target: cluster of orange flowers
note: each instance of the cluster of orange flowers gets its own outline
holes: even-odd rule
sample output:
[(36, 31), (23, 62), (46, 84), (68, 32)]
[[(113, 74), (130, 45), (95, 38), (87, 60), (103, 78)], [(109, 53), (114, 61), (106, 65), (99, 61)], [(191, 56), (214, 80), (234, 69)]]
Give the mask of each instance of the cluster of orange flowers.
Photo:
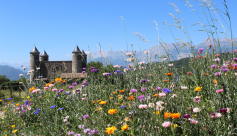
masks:
[(134, 96), (132, 94), (131, 96), (126, 99), (130, 100), (135, 100)]
[(34, 90), (35, 90), (35, 86), (31, 87), (29, 90), (30, 92)]
[(61, 78), (57, 78), (54, 80), (60, 83), (62, 83), (67, 82)]
[(108, 114), (112, 114), (112, 115), (117, 113), (117, 110), (115, 109), (109, 109), (108, 112)]
[(44, 86), (49, 87), (49, 85), (52, 83), (48, 83)]
[(164, 119), (169, 118), (177, 119), (182, 115), (179, 113), (170, 113), (166, 112), (165, 114), (164, 112)]

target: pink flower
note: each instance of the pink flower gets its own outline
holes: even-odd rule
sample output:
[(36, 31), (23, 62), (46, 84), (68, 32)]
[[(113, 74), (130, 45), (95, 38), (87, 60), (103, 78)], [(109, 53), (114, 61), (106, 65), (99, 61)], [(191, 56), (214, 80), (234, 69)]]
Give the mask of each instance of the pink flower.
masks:
[(49, 87), (53, 87), (54, 85), (55, 84), (50, 84)]
[(195, 103), (197, 103), (201, 102), (200, 99), (200, 97), (196, 96), (197, 97), (193, 97), (195, 98), (193, 99)]
[(103, 76), (105, 76), (109, 74), (110, 73), (103, 73)]
[(172, 64), (167, 65), (170, 66), (170, 67), (174, 65)]
[(198, 124), (198, 121), (194, 119), (190, 119), (190, 123), (193, 124)]
[(50, 89), (48, 87), (44, 87), (44, 89)]
[(210, 115), (210, 118), (220, 118), (222, 115), (219, 113), (212, 112)]
[(36, 93), (37, 91), (38, 90), (33, 90), (32, 93)]
[(142, 67), (142, 69), (145, 69), (145, 67)]
[(55, 89), (52, 89), (52, 91), (57, 91), (57, 88), (53, 88)]
[(19, 82), (19, 84), (22, 84), (22, 82)]
[(142, 65), (140, 64), (145, 64), (145, 61), (141, 61), (143, 62), (140, 62), (137, 64)]
[(216, 93), (220, 93), (223, 92), (223, 89), (219, 89), (221, 90), (216, 90)]
[(200, 112), (202, 110), (199, 108), (194, 108), (193, 111), (195, 113)]
[(127, 56), (131, 56), (132, 52), (128, 52), (130, 53), (126, 53)]
[(138, 106), (140, 107), (138, 108), (142, 109), (147, 108), (147, 105), (145, 103), (144, 105), (142, 104)]
[(31, 107), (26, 108), (29, 110), (31, 110)]
[(166, 96), (166, 93), (159, 93), (159, 97)]
[(165, 127), (170, 127), (171, 123), (168, 121), (164, 121), (166, 122), (162, 123), (162, 126)]
[(183, 90), (187, 89), (187, 87), (183, 86), (181, 86), (182, 91)]
[(86, 98), (82, 98), (82, 100), (86, 100)]
[(148, 51), (143, 52), (146, 54), (147, 54), (150, 52)]
[(67, 119), (64, 119), (63, 122), (67, 122)]
[(112, 66), (115, 68), (116, 68), (119, 66), (117, 65)]

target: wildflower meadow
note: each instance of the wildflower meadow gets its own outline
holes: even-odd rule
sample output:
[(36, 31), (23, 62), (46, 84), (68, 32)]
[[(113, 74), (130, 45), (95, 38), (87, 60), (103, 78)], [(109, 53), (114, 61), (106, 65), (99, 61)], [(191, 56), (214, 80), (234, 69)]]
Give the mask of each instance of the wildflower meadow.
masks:
[[(196, 49), (190, 44), (186, 47), (190, 49), (189, 63), (190, 71), (184, 71), (183, 68), (178, 70), (170, 61), (172, 56), (165, 47), (165, 44), (159, 40), (167, 54), (162, 56), (154, 52), (144, 51), (148, 58), (143, 61), (136, 58), (136, 52), (134, 51), (123, 53), (126, 58), (127, 66), (114, 65), (109, 71), (102, 71), (96, 67), (89, 67), (83, 68), (84, 79), (68, 79), (56, 78), (47, 83), (41, 80), (27, 81), (22, 83), (27, 96), (20, 101), (15, 103), (13, 98), (5, 98), (0, 101), (2, 111), (0, 111), (0, 130), (1, 135), (45, 135), (62, 136), (67, 135), (80, 136), (93, 135), (97, 136), (102, 135), (134, 136), (147, 135), (151, 136), (162, 135), (223, 135), (237, 135), (237, 113), (236, 109), (237, 98), (236, 94), (237, 86), (236, 82), (237, 78), (237, 51), (233, 50), (227, 53), (223, 53), (220, 49), (218, 42), (214, 42), (207, 47)], [(201, 5), (207, 8), (213, 3), (204, 1)], [(236, 46), (236, 43), (229, 38), (231, 46)], [(156, 61), (150, 61), (150, 56), (156, 57)]]

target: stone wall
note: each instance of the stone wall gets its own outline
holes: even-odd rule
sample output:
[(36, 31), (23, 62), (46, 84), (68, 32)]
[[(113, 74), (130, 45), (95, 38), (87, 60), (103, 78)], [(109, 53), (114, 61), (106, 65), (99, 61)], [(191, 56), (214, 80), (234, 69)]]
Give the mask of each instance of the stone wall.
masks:
[[(41, 70), (40, 68), (40, 73), (41, 73), (43, 77), (48, 78), (54, 78), (61, 75), (61, 73), (72, 73), (72, 61), (45, 61), (41, 62), (40, 66)], [(52, 72), (53, 69), (55, 69), (55, 72)]]

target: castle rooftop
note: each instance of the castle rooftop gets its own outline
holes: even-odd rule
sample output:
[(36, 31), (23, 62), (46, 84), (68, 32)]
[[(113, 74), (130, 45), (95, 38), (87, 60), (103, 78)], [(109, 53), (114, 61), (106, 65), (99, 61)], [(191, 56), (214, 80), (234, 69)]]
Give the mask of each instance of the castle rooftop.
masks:
[(78, 45), (77, 45), (72, 53), (81, 53), (80, 49), (79, 49)]
[(82, 55), (87, 55), (84, 51), (83, 49), (82, 51)]
[(48, 55), (45, 50), (44, 50), (40, 56), (44, 57), (42, 56), (48, 56)]
[(36, 47), (35, 45), (34, 47), (30, 53), (30, 54), (39, 53), (40, 53)]

